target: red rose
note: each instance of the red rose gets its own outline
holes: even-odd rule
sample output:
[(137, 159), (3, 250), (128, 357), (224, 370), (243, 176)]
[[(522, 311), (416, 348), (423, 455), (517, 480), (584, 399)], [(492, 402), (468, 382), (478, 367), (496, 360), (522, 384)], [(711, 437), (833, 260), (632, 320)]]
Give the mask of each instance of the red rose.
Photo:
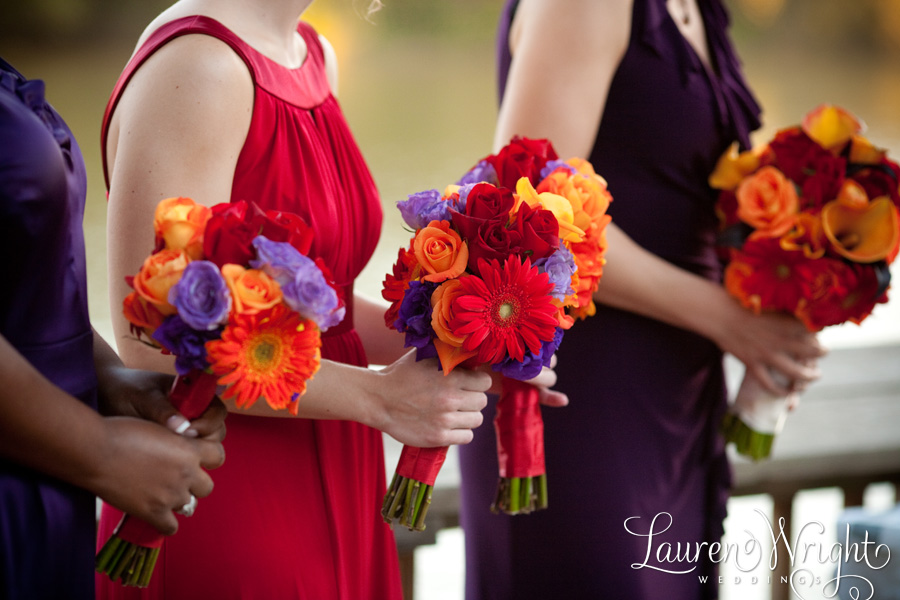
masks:
[(487, 220), (498, 218), (508, 218), (511, 210), (515, 207), (515, 200), (512, 190), (507, 188), (499, 188), (489, 184), (482, 183), (474, 186), (467, 195), (465, 215), (474, 219)]
[(518, 255), (521, 250), (521, 233), (509, 228), (505, 220), (494, 219), (468, 223), (469, 228), (476, 226), (470, 235), (464, 235), (468, 245), (469, 255), (469, 265), (478, 264), (479, 259), (504, 261), (512, 254)]
[(531, 258), (532, 262), (550, 255), (559, 247), (559, 223), (551, 211), (540, 208), (534, 210), (524, 202), (520, 207), (512, 227), (520, 234), (519, 250), (517, 254), (523, 259), (527, 257)]
[(496, 155), (489, 156), (485, 160), (493, 166), (498, 176), (499, 185), (514, 190), (518, 181), (521, 177), (526, 177), (536, 186), (541, 179), (540, 172), (548, 161), (557, 159), (558, 157), (551, 143), (546, 139), (534, 140), (517, 136)]
[(294, 214), (277, 211), (264, 212), (256, 203), (240, 201), (229, 204), (220, 204), (212, 207), (212, 215), (207, 223), (204, 238), (203, 252), (205, 257), (219, 266), (226, 264), (246, 265), (254, 255), (252, 241), (260, 234), (273, 241), (289, 243), (304, 254), (308, 254), (313, 235), (312, 231), (302, 218)]
[(806, 302), (802, 303), (796, 314), (811, 331), (817, 331), (827, 326), (844, 323), (848, 321), (859, 324), (871, 313), (876, 304), (887, 302), (887, 295), (880, 283), (876, 266), (855, 264), (837, 260), (823, 259), (828, 261), (829, 268), (820, 274), (821, 282), (816, 287), (820, 294)]

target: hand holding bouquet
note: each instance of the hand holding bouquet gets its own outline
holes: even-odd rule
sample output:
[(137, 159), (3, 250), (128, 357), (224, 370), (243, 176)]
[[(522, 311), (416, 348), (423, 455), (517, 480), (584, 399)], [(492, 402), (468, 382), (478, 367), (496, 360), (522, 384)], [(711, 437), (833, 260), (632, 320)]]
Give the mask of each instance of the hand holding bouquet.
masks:
[[(158, 203), (154, 220), (156, 247), (129, 283), (134, 290), (124, 301), (124, 312), (136, 337), (175, 357), (177, 377), (169, 397), (173, 404), (189, 421), (204, 413), (219, 386), (225, 386), (222, 398), (235, 400), (237, 406), (248, 408), (262, 398), (274, 409), (286, 409), (297, 415), (299, 398), (305, 392), (306, 382), (318, 370), (320, 359), (320, 331), (341, 322), (345, 308), (323, 265), (307, 257), (313, 232), (297, 214), (262, 210), (254, 204), (243, 202), (206, 207), (186, 198), (170, 198)], [(146, 587), (149, 582), (163, 537), (146, 523), (126, 515), (97, 557), (96, 569), (128, 585)]]
[[(864, 126), (853, 115), (838, 107), (823, 105), (807, 115), (801, 126), (783, 129), (765, 146), (740, 153), (734, 147), (721, 157), (709, 183), (720, 191), (717, 208), (722, 224), (721, 238), (729, 253), (725, 276), (725, 288), (746, 307), (756, 311), (781, 311), (795, 316), (812, 332), (843, 322), (861, 323), (878, 303), (886, 302), (890, 276), (889, 265), (897, 256), (900, 237), (898, 222), (900, 167), (861, 135)], [(774, 436), (781, 430), (787, 411), (787, 399), (771, 396), (752, 375), (745, 375), (731, 414), (725, 419), (726, 436), (741, 454), (757, 459), (769, 456)]]
[[(575, 317), (593, 314), (592, 294), (597, 288), (604, 264), (606, 211), (611, 198), (601, 177), (583, 160), (558, 161), (550, 142), (516, 138), (499, 153), (480, 161), (457, 185), (449, 186), (443, 194), (435, 190), (418, 193), (397, 204), (406, 223), (416, 232), (408, 248), (400, 250), (392, 273), (385, 279), (383, 295), (392, 304), (385, 316), (386, 325), (406, 334), (406, 345), (417, 348), (417, 359), (437, 357), (445, 374), (461, 364), (468, 367), (487, 365), (505, 376), (496, 422), (501, 481), (494, 509), (514, 514), (546, 507), (547, 492), (543, 450), (543, 426), (536, 387), (521, 383), (535, 377), (549, 362)], [(388, 523), (395, 518), (411, 529), (422, 530), (434, 481), (446, 454), (446, 448), (404, 448), (381, 512)]]

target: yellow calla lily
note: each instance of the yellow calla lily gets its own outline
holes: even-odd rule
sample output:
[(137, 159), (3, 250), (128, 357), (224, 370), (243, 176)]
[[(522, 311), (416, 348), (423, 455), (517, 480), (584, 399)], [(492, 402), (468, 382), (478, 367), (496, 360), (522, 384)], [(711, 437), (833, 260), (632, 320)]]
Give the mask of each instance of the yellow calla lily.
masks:
[(822, 211), (822, 223), (825, 234), (832, 246), (841, 256), (858, 263), (872, 263), (886, 258), (898, 243), (898, 213), (889, 197), (884, 196), (872, 200), (864, 208), (850, 207), (839, 200), (835, 200), (825, 205)]
[(709, 177), (708, 182), (711, 188), (732, 191), (736, 189), (744, 178), (758, 169), (760, 162), (759, 157), (761, 153), (760, 148), (738, 153), (738, 145), (735, 141), (719, 159), (715, 168)]
[(839, 107), (833, 105), (823, 104), (807, 114), (802, 123), (802, 129), (808, 136), (820, 144), (823, 148), (834, 151), (839, 151), (851, 138), (864, 130), (864, 124), (849, 112)]
[(526, 177), (522, 177), (517, 181), (516, 192), (518, 198), (517, 202), (526, 202), (531, 208), (540, 207), (553, 213), (559, 224), (561, 238), (568, 242), (581, 242), (586, 232), (574, 225), (574, 211), (569, 200), (562, 196), (548, 192), (538, 193)]
[(856, 135), (852, 137), (849, 155), (849, 162), (855, 164), (877, 165), (881, 163), (886, 155), (886, 151), (880, 148), (875, 147), (868, 139), (860, 135)]

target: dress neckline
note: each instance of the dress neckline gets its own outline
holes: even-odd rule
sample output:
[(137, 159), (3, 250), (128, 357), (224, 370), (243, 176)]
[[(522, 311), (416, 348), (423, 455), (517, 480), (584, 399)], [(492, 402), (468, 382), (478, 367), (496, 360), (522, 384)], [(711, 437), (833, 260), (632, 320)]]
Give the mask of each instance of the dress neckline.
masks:
[(259, 50), (219, 20), (207, 15), (198, 14), (179, 17), (163, 23), (148, 35), (143, 45), (171, 28), (176, 28), (183, 23), (196, 24), (202, 24), (214, 29), (219, 29), (227, 33), (235, 39), (240, 41), (247, 50), (272, 67), (293, 73), (303, 71), (310, 62), (310, 56), (311, 52), (310, 43), (301, 25), (302, 21), (298, 20), (298, 25), (294, 32), (303, 40), (306, 52), (299, 66), (291, 67), (283, 64)]

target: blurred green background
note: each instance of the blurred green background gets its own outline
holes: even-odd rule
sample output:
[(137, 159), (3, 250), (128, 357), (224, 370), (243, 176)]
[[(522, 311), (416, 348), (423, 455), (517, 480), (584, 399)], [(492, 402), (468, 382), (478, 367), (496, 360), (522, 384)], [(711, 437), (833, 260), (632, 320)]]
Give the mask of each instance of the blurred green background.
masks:
[[(369, 0), (319, 0), (304, 14), (334, 45), (340, 61), (339, 98), (381, 190), (386, 215), (383, 240), (358, 286), (365, 292), (378, 296), (381, 281), (406, 236), (393, 203), (412, 192), (450, 184), (478, 158), (490, 152), (496, 108), (494, 34), (502, 0), (385, 0), (386, 6), (367, 21), (364, 14)], [(764, 128), (756, 136), (760, 142), (778, 128), (798, 122), (807, 111), (824, 101), (842, 105), (867, 122), (869, 139), (900, 157), (900, 0), (725, 0), (732, 14), (734, 40), (744, 61), (748, 78), (764, 108)], [(99, 128), (106, 100), (139, 35), (148, 22), (171, 2), (124, 0), (5, 0), (0, 15), (0, 54), (28, 77), (45, 79), (48, 99), (67, 119), (81, 145), (88, 165), (89, 195), (85, 225), (89, 259), (91, 314), (100, 332), (109, 337), (105, 258), (105, 192), (99, 155)], [(888, 334), (900, 342), (900, 309), (880, 306), (865, 327), (871, 341)]]

